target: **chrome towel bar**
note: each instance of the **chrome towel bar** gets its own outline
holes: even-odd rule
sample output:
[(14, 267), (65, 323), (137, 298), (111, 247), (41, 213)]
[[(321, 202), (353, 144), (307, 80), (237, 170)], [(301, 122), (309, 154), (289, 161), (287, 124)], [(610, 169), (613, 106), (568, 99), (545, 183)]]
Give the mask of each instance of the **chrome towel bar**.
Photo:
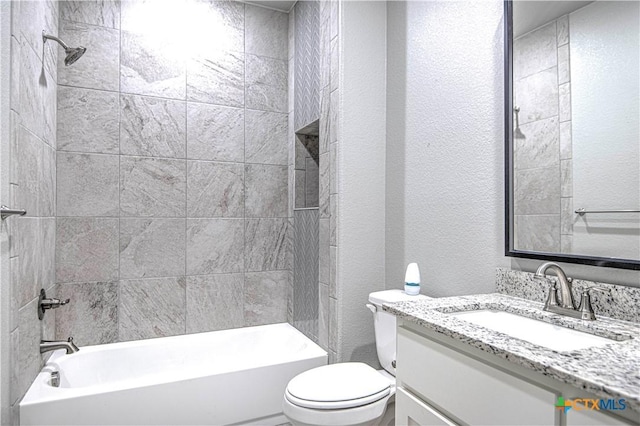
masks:
[(575, 210), (575, 213), (581, 215), (581, 216), (588, 213), (590, 214), (593, 213), (640, 213), (640, 210), (627, 209), (607, 210), (587, 210), (584, 208), (580, 208)]

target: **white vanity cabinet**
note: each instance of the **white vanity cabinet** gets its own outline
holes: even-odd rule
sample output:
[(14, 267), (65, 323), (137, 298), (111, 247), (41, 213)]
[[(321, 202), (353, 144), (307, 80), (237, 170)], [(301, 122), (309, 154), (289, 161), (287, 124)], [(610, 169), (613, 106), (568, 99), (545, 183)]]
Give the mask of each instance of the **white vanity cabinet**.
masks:
[(627, 423), (602, 412), (595, 418), (567, 415), (555, 407), (558, 396), (568, 397), (566, 385), (515, 365), (494, 355), (484, 352), (451, 338), (444, 337), (417, 325), (399, 320), (397, 338), (397, 366), (396, 425), (545, 425), (568, 426), (583, 424), (615, 425)]

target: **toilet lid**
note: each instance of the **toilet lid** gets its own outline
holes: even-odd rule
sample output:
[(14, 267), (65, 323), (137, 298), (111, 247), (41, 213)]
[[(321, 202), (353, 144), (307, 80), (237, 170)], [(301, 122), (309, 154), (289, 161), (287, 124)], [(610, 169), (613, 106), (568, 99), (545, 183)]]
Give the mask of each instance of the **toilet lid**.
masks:
[(389, 395), (391, 382), (367, 364), (354, 362), (352, 363), (339, 363), (315, 368), (302, 373), (295, 377), (289, 382), (285, 395), (290, 402), (301, 407), (320, 409), (330, 409), (351, 408), (372, 403)]

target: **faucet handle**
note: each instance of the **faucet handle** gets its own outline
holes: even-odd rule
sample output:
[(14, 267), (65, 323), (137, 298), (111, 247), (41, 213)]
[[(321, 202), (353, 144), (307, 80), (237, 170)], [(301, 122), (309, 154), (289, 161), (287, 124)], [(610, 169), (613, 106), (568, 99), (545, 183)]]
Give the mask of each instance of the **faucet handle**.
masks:
[(591, 304), (591, 293), (589, 292), (595, 291), (603, 293), (610, 293), (609, 289), (601, 287), (591, 286), (593, 287), (586, 287), (582, 292), (581, 300), (579, 309), (581, 313), (581, 318), (584, 320), (595, 320), (596, 317)]

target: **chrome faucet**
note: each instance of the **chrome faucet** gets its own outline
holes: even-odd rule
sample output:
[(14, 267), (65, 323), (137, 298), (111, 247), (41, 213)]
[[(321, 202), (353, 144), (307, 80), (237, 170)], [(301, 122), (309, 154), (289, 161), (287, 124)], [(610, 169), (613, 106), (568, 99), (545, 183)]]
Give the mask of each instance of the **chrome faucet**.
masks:
[(43, 353), (59, 349), (65, 349), (67, 354), (75, 353), (80, 350), (77, 346), (73, 341), (73, 337), (69, 337), (67, 341), (62, 340), (60, 341), (54, 341), (42, 340), (40, 344), (40, 353)]
[(581, 299), (580, 306), (576, 309), (573, 299), (570, 286), (572, 279), (567, 277), (564, 272), (558, 264), (552, 262), (548, 262), (541, 265), (537, 270), (535, 274), (535, 278), (546, 279), (545, 272), (549, 269), (555, 272), (560, 284), (560, 303), (558, 302), (557, 287), (557, 283), (553, 282), (549, 290), (549, 293), (543, 310), (555, 313), (585, 320), (595, 320), (596, 317), (591, 304), (590, 295), (590, 291), (596, 291), (608, 293), (608, 289), (597, 287), (590, 287), (583, 290)]

